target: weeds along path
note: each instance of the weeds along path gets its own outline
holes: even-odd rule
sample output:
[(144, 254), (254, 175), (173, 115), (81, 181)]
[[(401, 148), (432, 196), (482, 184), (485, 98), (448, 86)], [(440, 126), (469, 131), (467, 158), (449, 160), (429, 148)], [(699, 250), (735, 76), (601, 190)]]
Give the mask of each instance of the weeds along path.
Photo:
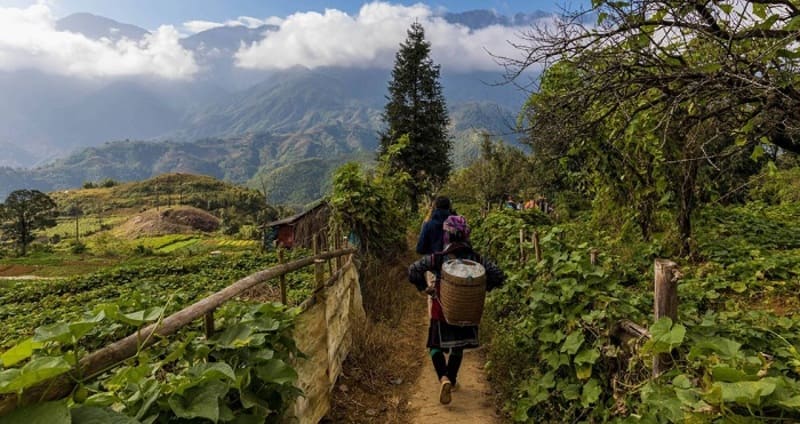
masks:
[(446, 406), (439, 403), (439, 392), (440, 386), (427, 352), (424, 348), (427, 336), (427, 324), (420, 329), (418, 342), (419, 350), (419, 363), (423, 368), (418, 379), (413, 388), (410, 395), (411, 423), (418, 424), (448, 423), (479, 424), (501, 423), (495, 411), (490, 390), (483, 367), (484, 361), (481, 349), (465, 351), (463, 362), (458, 377), (458, 388), (452, 392), (452, 402)]

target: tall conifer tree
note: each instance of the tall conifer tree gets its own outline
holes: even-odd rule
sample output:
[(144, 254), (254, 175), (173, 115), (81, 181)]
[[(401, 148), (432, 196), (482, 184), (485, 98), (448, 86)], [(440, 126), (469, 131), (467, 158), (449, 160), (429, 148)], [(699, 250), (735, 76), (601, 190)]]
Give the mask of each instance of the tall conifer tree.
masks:
[[(416, 211), (420, 198), (429, 191), (445, 182), (451, 170), (450, 155), (452, 143), (447, 130), (449, 122), (446, 105), (439, 79), (441, 68), (430, 59), (430, 43), (425, 40), (424, 30), (421, 24), (414, 22), (408, 31), (407, 39), (401, 44), (396, 56), (383, 118), (387, 126), (386, 130), (380, 134), (380, 154), (382, 158), (391, 157), (390, 168), (406, 172), (412, 177), (408, 187), (412, 210)], [(398, 154), (386, 155), (391, 149), (399, 149)], [(408, 135), (407, 143), (402, 136)]]

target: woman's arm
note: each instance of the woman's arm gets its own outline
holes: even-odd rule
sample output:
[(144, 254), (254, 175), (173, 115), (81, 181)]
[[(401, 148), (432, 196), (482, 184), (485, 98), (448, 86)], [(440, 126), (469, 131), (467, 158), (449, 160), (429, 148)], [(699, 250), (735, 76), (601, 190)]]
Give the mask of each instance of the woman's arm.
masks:
[(483, 264), (486, 272), (487, 282), (487, 292), (495, 288), (502, 286), (506, 279), (507, 278), (503, 271), (495, 264), (492, 261), (484, 259)]
[(409, 280), (420, 292), (426, 289), (428, 284), (425, 276), (426, 272), (433, 270), (432, 255), (427, 255), (409, 266), (408, 275), (409, 273)]

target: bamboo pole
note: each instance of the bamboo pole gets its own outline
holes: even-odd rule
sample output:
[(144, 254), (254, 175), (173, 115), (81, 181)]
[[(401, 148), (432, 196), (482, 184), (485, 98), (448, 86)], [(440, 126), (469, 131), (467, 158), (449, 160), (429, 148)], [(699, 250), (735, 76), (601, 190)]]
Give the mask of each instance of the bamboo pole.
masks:
[(542, 259), (542, 250), (540, 244), (539, 235), (538, 231), (534, 231), (533, 236), (533, 242), (535, 253), (537, 263), (541, 261)]
[[(660, 259), (656, 259), (654, 263), (654, 317), (656, 321), (664, 317), (669, 317), (673, 323), (677, 323), (678, 315), (678, 305), (677, 284), (682, 275), (678, 269), (676, 263), (668, 260)], [(656, 377), (671, 367), (673, 361), (670, 353), (657, 354), (654, 359), (653, 364), (653, 376)]]
[[(281, 274), (279, 278), (280, 295), (281, 303), (287, 306), (287, 297), (286, 278), (285, 274)], [(284, 249), (279, 247), (278, 250), (278, 263), (283, 265), (284, 261)]]
[(336, 251), (323, 253), (317, 256), (308, 257), (260, 271), (237, 281), (229, 286), (169, 316), (162, 321), (148, 326), (130, 335), (84, 357), (73, 372), (55, 378), (28, 389), (20, 396), (12, 395), (0, 398), (0, 417), (9, 413), (19, 406), (64, 398), (70, 394), (78, 379), (74, 376), (83, 376), (83, 380), (91, 379), (125, 360), (133, 357), (140, 351), (157, 342), (162, 338), (174, 334), (183, 327), (217, 308), (222, 304), (256, 285), (280, 276), (303, 268), (312, 264), (316, 261), (355, 253), (357, 249), (344, 249)]

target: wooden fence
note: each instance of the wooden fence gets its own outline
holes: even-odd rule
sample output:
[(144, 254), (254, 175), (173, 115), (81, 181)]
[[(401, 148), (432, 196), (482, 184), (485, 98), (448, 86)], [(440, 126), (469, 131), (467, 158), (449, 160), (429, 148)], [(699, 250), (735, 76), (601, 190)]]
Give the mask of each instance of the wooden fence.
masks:
[[(258, 285), (311, 265), (315, 266), (315, 290), (313, 295), (300, 306), (302, 311), (298, 317), (294, 334), (298, 347), (309, 359), (297, 359), (294, 365), (299, 375), (299, 387), (305, 392), (290, 411), (302, 423), (316, 423), (330, 410), (330, 391), (341, 372), (341, 365), (352, 344), (352, 328), (365, 320), (357, 271), (352, 258), (357, 249), (339, 247), (337, 241), (335, 250), (320, 253), (316, 248), (313, 256), (278, 265), (243, 278), (223, 289), (163, 319), (82, 358), (73, 371), (28, 389), (20, 396), (8, 396), (0, 399), (0, 417), (24, 405), (65, 398), (70, 395), (75, 386), (74, 376), (79, 375), (85, 381), (121, 364), (160, 339), (169, 336), (198, 319), (203, 319), (208, 336), (214, 331), (214, 310), (226, 302)], [(329, 279), (325, 280), (324, 265), (327, 261), (329, 269)], [(343, 257), (347, 257), (346, 263), (342, 264)]]

